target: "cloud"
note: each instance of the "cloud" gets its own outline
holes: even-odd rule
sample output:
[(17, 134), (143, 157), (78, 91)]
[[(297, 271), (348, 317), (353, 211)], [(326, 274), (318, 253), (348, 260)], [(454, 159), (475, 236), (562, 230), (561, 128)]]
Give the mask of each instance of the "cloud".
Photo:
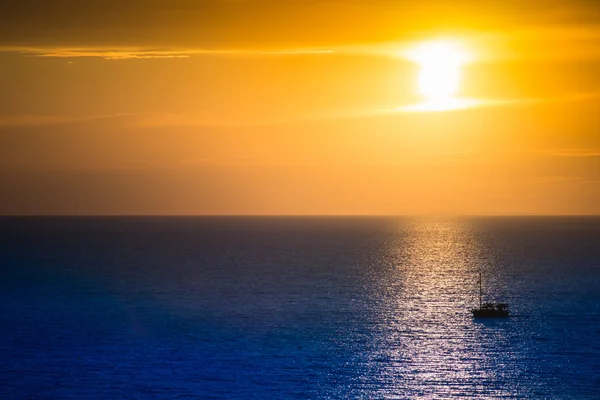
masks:
[(121, 114), (105, 115), (81, 116), (49, 115), (0, 115), (0, 127), (25, 127), (62, 125), (66, 125), (92, 121), (118, 119), (124, 119), (134, 117), (141, 117), (145, 114), (129, 113), (119, 113)]
[(358, 111), (356, 115), (368, 116), (369, 115), (380, 115), (406, 113), (448, 112), (482, 108), (510, 107), (521, 106), (527, 106), (556, 103), (561, 103), (580, 102), (590, 100), (600, 99), (600, 92), (591, 92), (589, 93), (578, 93), (559, 96), (528, 98), (471, 98), (459, 97), (441, 100), (424, 101), (391, 108), (382, 108)]
[[(86, 123), (94, 123), (111, 120), (130, 127), (146, 128), (161, 127), (246, 127), (271, 126), (305, 122), (360, 119), (387, 115), (438, 112), (459, 112), (485, 108), (498, 108), (532, 106), (547, 104), (574, 103), (600, 99), (600, 91), (542, 98), (507, 98), (503, 99), (483, 98), (454, 98), (448, 105), (424, 102), (420, 103), (401, 104), (395, 107), (342, 107), (300, 112), (275, 114), (240, 115), (236, 118), (225, 118), (222, 113), (208, 110), (200, 110), (194, 113), (171, 113), (167, 112), (141, 113), (123, 113), (100, 115), (77, 116), (61, 115), (0, 115), (0, 127), (25, 127), (67, 125)], [(558, 153), (546, 153), (549, 155), (567, 157), (587, 157), (600, 156), (600, 150), (591, 153), (574, 150), (566, 150)]]
[(107, 115), (74, 116), (62, 115), (0, 115), (0, 128), (21, 127), (38, 127), (67, 126), (93, 123), (97, 125), (102, 122), (137, 128), (184, 127), (243, 127), (277, 125), (295, 122), (349, 117), (357, 115), (353, 112), (341, 112), (332, 110), (328, 112), (323, 112), (293, 116), (289, 115), (266, 117), (262, 119), (258, 118), (251, 118), (225, 119), (209, 112), (185, 113), (122, 113)]
[(23, 52), (28, 55), (32, 55), (38, 57), (75, 58), (82, 57), (99, 57), (109, 60), (132, 59), (174, 58), (189, 58), (192, 53), (188, 51), (154, 50), (112, 50), (90, 49), (48, 49), (44, 50)]
[(119, 124), (127, 127), (142, 128), (181, 127), (220, 127), (224, 128), (268, 126), (287, 124), (296, 122), (354, 118), (369, 116), (373, 114), (364, 110), (330, 110), (296, 115), (265, 116), (230, 119), (209, 112), (185, 113), (123, 113), (108, 115), (74, 116), (60, 115), (0, 115), (0, 128), (23, 127), (39, 127), (66, 126), (90, 123), (97, 124), (102, 121)]
[(539, 154), (551, 157), (579, 158), (587, 158), (600, 157), (600, 149), (562, 149), (558, 150), (541, 151), (537, 153)]
[(195, 56), (243, 57), (278, 56), (317, 55), (334, 54), (334, 49), (322, 48), (287, 48), (268, 50), (226, 49), (166, 49), (144, 48), (130, 48), (126, 47), (120, 48), (81, 47), (31, 47), (5, 46), (0, 48), (0, 51), (16, 53), (20, 53), (24, 56), (47, 58), (102, 58), (106, 60), (147, 59), (176, 59), (189, 58)]
[(558, 60), (581, 59), (600, 59), (600, 27), (593, 25), (580, 25), (559, 24), (552, 26), (541, 26), (509, 28), (503, 30), (487, 29), (465, 29), (444, 31), (416, 32), (400, 35), (400, 39), (382, 38), (375, 40), (332, 41), (329, 45), (305, 46), (301, 44), (284, 45), (276, 42), (264, 41), (252, 45), (229, 43), (219, 43), (209, 44), (205, 47), (197, 47), (184, 44), (166, 47), (157, 47), (147, 43), (136, 46), (58, 46), (50, 45), (26, 46), (0, 44), (0, 51), (21, 53), (26, 56), (66, 58), (95, 57), (111, 60), (136, 59), (162, 59), (189, 58), (195, 56), (250, 57), (342, 54), (347, 55), (370, 56), (408, 59), (407, 52), (415, 43), (438, 38), (449, 38), (460, 42), (469, 52), (473, 63), (485, 61), (514, 60)]
[(542, 181), (553, 182), (560, 182), (579, 181), (586, 182), (590, 181), (590, 180), (580, 176), (547, 176), (545, 177), (540, 177), (541, 182)]

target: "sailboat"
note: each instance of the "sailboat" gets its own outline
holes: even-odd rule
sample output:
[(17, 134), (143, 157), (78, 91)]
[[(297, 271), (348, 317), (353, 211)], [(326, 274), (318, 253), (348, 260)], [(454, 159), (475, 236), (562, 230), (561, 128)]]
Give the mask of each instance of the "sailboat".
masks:
[(505, 318), (509, 317), (508, 304), (502, 303), (493, 303), (489, 302), (483, 303), (482, 298), (482, 278), (480, 272), (479, 277), (479, 307), (471, 310), (474, 318)]

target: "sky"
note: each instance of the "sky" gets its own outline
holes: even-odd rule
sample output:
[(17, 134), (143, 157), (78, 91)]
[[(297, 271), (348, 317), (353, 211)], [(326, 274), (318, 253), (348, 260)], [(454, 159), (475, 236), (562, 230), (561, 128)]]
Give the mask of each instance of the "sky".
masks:
[[(287, 0), (55, 1), (24, 0), (0, 4), (0, 214), (187, 215), (522, 214), (600, 214), (600, 9), (591, 1), (495, 1)], [(461, 60), (451, 72), (449, 58), (425, 61), (417, 55), (429, 43), (451, 43), (460, 49)], [(453, 70), (457, 77), (456, 88), (448, 94), (424, 93), (422, 78), (438, 89), (448, 83)]]

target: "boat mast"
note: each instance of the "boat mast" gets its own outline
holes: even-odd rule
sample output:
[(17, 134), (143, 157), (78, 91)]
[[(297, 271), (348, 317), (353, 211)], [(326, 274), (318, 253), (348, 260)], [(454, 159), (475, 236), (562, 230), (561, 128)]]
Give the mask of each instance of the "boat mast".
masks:
[(480, 310), (482, 306), (482, 276), (480, 271), (479, 278), (479, 296)]

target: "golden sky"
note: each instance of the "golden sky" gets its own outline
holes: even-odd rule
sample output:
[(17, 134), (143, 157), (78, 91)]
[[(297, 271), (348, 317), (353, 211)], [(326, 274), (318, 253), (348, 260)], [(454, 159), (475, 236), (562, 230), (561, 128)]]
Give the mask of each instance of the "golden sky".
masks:
[[(0, 6), (0, 214), (410, 214), (433, 213), (497, 214), (600, 214), (600, 9), (591, 1), (322, 1), (292, 0), (54, 1), (24, 0)], [(442, 45), (442, 53), (422, 50)]]

